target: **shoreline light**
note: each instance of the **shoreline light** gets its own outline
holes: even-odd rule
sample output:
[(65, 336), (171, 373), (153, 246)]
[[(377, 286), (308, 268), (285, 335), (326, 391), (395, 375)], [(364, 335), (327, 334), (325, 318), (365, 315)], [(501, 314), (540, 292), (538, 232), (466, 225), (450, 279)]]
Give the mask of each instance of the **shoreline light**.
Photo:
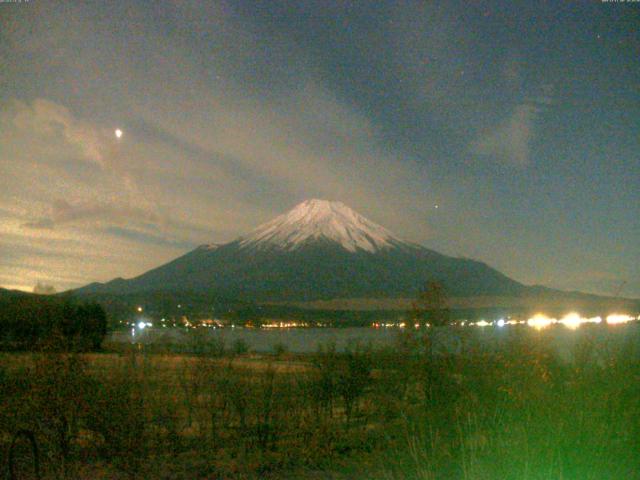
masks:
[(573, 312), (566, 315), (561, 319), (557, 322), (562, 324), (566, 327), (573, 330), (577, 329), (586, 319), (584, 319), (578, 314)]
[(607, 324), (615, 325), (616, 324), (621, 324), (629, 322), (635, 320), (635, 317), (627, 315), (621, 314), (612, 314), (607, 316), (606, 321)]
[[(452, 325), (475, 327), (483, 327), (492, 326), (500, 328), (513, 325), (525, 325), (540, 330), (556, 324), (560, 324), (571, 330), (577, 330), (581, 325), (588, 324), (608, 324), (612, 325), (623, 324), (631, 322), (640, 321), (640, 316), (629, 315), (625, 314), (610, 314), (605, 317), (598, 316), (588, 317), (583, 316), (579, 313), (574, 311), (566, 314), (559, 318), (551, 317), (543, 313), (538, 313), (527, 319), (520, 319), (508, 317), (501, 317), (494, 320), (489, 320), (481, 319), (477, 321), (458, 320), (451, 324)], [(370, 327), (377, 328), (406, 328), (408, 324), (405, 322), (373, 322)], [(420, 323), (415, 323), (415, 328), (421, 328)], [(432, 326), (425, 323), (426, 327)]]
[(557, 320), (549, 317), (543, 314), (537, 314), (527, 320), (527, 325), (540, 330), (549, 326), (557, 322)]

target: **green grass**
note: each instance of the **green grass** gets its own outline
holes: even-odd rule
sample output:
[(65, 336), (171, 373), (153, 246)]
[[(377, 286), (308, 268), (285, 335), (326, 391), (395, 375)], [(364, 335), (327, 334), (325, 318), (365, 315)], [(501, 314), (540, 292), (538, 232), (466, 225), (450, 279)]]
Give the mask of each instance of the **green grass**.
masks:
[[(32, 430), (39, 442), (44, 478), (275, 478), (486, 479), (640, 479), (640, 361), (630, 349), (599, 349), (588, 343), (578, 344), (571, 362), (559, 360), (546, 346), (548, 342), (543, 333), (535, 337), (512, 337), (505, 348), (493, 353), (469, 351), (457, 356), (431, 356), (428, 338), (412, 335), (400, 339), (394, 348), (376, 351), (354, 344), (346, 353), (338, 353), (330, 346), (313, 355), (222, 355), (216, 351), (197, 356), (148, 354), (135, 348), (128, 352), (93, 354), (0, 354), (0, 463), (5, 468), (9, 443), (18, 429)], [(29, 450), (21, 447), (24, 463), (28, 464)]]

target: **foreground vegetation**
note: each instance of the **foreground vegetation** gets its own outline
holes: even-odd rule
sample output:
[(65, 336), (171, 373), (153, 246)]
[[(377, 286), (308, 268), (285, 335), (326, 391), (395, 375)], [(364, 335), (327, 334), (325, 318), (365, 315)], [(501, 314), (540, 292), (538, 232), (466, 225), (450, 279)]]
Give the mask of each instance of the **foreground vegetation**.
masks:
[(34, 478), (34, 452), (27, 434), (15, 438), (16, 431), (32, 432), (37, 445), (41, 478), (369, 478), (392, 479), (640, 479), (640, 359), (631, 345), (613, 350), (586, 339), (575, 350), (572, 361), (562, 361), (548, 350), (545, 331), (531, 337), (515, 328), (505, 350), (484, 353), (467, 349), (455, 356), (433, 353), (427, 333), (401, 334), (394, 349), (376, 350), (357, 344), (339, 354), (330, 345), (313, 355), (294, 356), (281, 349), (272, 355), (255, 356), (236, 346), (226, 353), (222, 349), (198, 356), (148, 354), (133, 345), (129, 351), (116, 353), (62, 353), (56, 348), (35, 353), (7, 353), (0, 355), (0, 465), (8, 469), (11, 442), (15, 440), (13, 462), (15, 478)]
[(36, 295), (13, 292), (0, 296), (0, 350), (16, 351), (38, 349), (45, 346), (53, 347), (52, 338), (56, 338), (55, 347), (60, 350), (99, 350), (107, 332), (108, 321), (106, 313), (102, 306), (96, 303), (81, 302), (71, 297), (65, 296)]

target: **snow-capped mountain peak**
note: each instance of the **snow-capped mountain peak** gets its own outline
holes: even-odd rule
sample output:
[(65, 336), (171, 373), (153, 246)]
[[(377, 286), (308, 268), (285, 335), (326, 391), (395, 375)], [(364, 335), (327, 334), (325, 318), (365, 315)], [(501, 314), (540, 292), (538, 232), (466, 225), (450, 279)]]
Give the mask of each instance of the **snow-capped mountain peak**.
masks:
[(294, 250), (311, 240), (326, 240), (336, 242), (349, 251), (354, 252), (358, 250), (373, 252), (392, 247), (396, 244), (404, 242), (394, 236), (385, 228), (365, 218), (341, 202), (313, 199), (301, 203), (288, 212), (258, 227), (248, 235), (240, 238), (240, 246), (245, 247), (276, 247), (288, 250)]

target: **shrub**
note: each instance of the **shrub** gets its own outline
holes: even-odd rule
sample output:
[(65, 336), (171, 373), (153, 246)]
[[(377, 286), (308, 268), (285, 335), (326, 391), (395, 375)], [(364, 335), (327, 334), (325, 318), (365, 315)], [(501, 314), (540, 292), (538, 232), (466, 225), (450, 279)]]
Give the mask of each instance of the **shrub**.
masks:
[(145, 410), (145, 380), (136, 356), (132, 354), (126, 366), (115, 369), (103, 379), (94, 381), (89, 404), (91, 408), (86, 420), (89, 429), (98, 433), (104, 439), (99, 450), (105, 458), (115, 463), (119, 468), (133, 475), (140, 470), (141, 464), (147, 453), (147, 447), (144, 434), (147, 421)]
[(78, 304), (68, 297), (64, 299), (35, 296), (26, 296), (0, 302), (0, 341), (7, 347), (22, 349), (36, 349), (44, 343), (51, 345), (51, 339), (57, 340), (60, 335), (65, 341), (57, 343), (57, 348), (69, 351), (84, 351), (100, 349), (107, 332), (107, 320), (105, 310), (97, 303)]
[(249, 349), (249, 347), (246, 341), (242, 339), (237, 339), (233, 342), (232, 349), (232, 350), (235, 355), (243, 355), (248, 353)]
[(288, 352), (288, 348), (286, 344), (279, 342), (275, 344), (274, 344), (272, 348), (273, 352), (275, 356), (280, 357), (284, 355)]
[(370, 385), (371, 381), (372, 362), (370, 356), (370, 348), (364, 348), (358, 344), (354, 346), (349, 346), (341, 357), (337, 379), (337, 391), (344, 401), (346, 420), (349, 423), (358, 401), (363, 395), (366, 388)]

